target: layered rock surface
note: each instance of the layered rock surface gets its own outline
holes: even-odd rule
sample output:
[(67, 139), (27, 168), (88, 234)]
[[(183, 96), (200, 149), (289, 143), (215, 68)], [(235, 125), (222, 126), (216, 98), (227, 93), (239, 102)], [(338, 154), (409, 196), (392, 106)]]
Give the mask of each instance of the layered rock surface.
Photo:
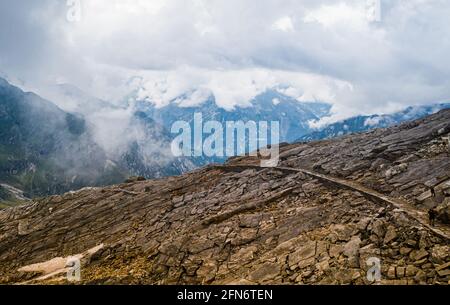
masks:
[[(150, 181), (130, 180), (124, 184), (103, 188), (92, 188), (34, 201), (27, 205), (0, 211), (0, 283), (65, 282), (63, 260), (74, 255), (81, 259), (81, 283), (206, 284), (372, 284), (367, 277), (374, 258), (380, 260), (382, 284), (448, 284), (450, 279), (449, 226), (445, 224), (445, 212), (449, 205), (450, 157), (447, 138), (450, 131), (450, 111), (446, 110), (421, 120), (386, 129), (326, 141), (282, 146), (279, 168), (258, 168), (259, 161), (254, 158), (234, 158), (223, 166), (210, 166), (182, 176)], [(285, 168), (300, 169), (355, 184), (383, 195), (387, 200), (311, 175)], [(430, 207), (439, 206), (442, 217), (431, 227), (424, 216)], [(391, 198), (408, 206), (403, 208), (390, 203)]]

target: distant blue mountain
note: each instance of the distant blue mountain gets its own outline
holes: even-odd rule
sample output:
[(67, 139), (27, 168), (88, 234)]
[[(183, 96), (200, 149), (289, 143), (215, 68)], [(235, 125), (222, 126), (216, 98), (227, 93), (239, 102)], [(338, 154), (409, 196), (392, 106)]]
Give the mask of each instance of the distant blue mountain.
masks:
[(328, 125), (319, 130), (313, 131), (311, 133), (301, 136), (297, 140), (297, 142), (306, 142), (333, 138), (354, 133), (364, 132), (372, 129), (389, 127), (395, 125), (408, 121), (418, 119), (437, 112), (443, 109), (450, 108), (450, 103), (441, 103), (443, 104), (438, 104), (426, 106), (419, 106), (409, 107), (402, 111), (393, 114), (383, 115), (358, 116)]
[(228, 111), (218, 106), (213, 97), (201, 105), (190, 107), (181, 107), (177, 103), (173, 102), (166, 106), (161, 108), (156, 108), (153, 104), (146, 102), (139, 103), (140, 110), (144, 111), (158, 123), (164, 126), (167, 130), (171, 130), (171, 127), (174, 122), (181, 120), (192, 123), (195, 113), (202, 113), (203, 121), (214, 120), (223, 123), (227, 121), (253, 121), (257, 122), (262, 121), (280, 121), (280, 142), (291, 142), (311, 132), (308, 122), (312, 120), (318, 120), (330, 114), (331, 105), (325, 103), (315, 102), (300, 102), (294, 99), (274, 91), (268, 91), (252, 99), (248, 107), (236, 107), (233, 111)]

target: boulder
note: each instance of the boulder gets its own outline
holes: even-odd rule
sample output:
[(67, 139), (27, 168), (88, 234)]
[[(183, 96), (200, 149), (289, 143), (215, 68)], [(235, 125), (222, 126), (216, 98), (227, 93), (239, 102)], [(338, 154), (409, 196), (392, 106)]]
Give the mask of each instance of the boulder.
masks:
[(351, 239), (354, 229), (354, 228), (348, 225), (344, 225), (338, 224), (336, 225), (332, 225), (330, 229), (330, 230), (332, 233), (331, 234), (335, 235), (337, 239), (337, 241), (347, 241)]
[(441, 263), (447, 260), (450, 256), (450, 247), (446, 245), (436, 245), (432, 248), (431, 253), (431, 258), (434, 262), (439, 263)]
[(361, 243), (361, 240), (359, 236), (353, 236), (351, 240), (347, 243), (345, 245), (343, 251), (344, 255), (350, 258), (354, 257), (358, 255)]
[(436, 208), (437, 216), (436, 218), (441, 222), (445, 224), (450, 224), (450, 204), (447, 199), (446, 202), (446, 203), (441, 205)]
[(398, 235), (396, 230), (394, 226), (390, 225), (387, 230), (384, 239), (384, 244), (388, 244), (395, 240), (396, 239)]
[(385, 225), (383, 221), (379, 219), (376, 219), (371, 225), (371, 232), (378, 236), (379, 238), (383, 238), (386, 231)]

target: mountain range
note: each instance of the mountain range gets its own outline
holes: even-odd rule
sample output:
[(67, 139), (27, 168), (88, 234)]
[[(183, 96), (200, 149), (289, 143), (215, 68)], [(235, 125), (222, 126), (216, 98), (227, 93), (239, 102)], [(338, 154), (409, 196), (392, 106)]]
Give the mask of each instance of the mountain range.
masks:
[(378, 128), (385, 128), (408, 121), (418, 119), (437, 112), (441, 110), (450, 108), (450, 103), (441, 103), (432, 105), (416, 106), (409, 107), (401, 111), (392, 114), (380, 115), (357, 116), (334, 123), (330, 124), (319, 129), (311, 132), (298, 138), (296, 141), (310, 141), (334, 138), (355, 133), (359, 133)]
[[(170, 139), (166, 132), (149, 117), (141, 112), (133, 112), (123, 119), (126, 124), (121, 124), (110, 115), (120, 111), (111, 106), (89, 116), (80, 113), (64, 111), (53, 103), (33, 93), (25, 92), (0, 78), (0, 182), (7, 186), (22, 190), (27, 198), (51, 194), (55, 194), (88, 186), (107, 185), (120, 182), (130, 176), (137, 175), (151, 177), (159, 177), (178, 174), (192, 169), (196, 166), (188, 160), (168, 157), (168, 152), (160, 147), (169, 147)], [(5, 201), (12, 195), (6, 187), (2, 187), (0, 193)], [(112, 130), (116, 125), (120, 135), (127, 135), (121, 139), (115, 139)], [(110, 124), (98, 125), (101, 119)], [(115, 142), (114, 146), (106, 146)]]
[(226, 110), (216, 105), (214, 97), (199, 105), (186, 107), (178, 103), (179, 98), (162, 107), (157, 107), (150, 101), (134, 100), (131, 106), (128, 99), (122, 103), (114, 104), (91, 96), (75, 86), (67, 84), (55, 85), (45, 99), (34, 93), (25, 92), (0, 77), (0, 201), (5, 206), (13, 205), (27, 198), (61, 193), (89, 186), (108, 185), (121, 182), (131, 176), (142, 176), (146, 178), (156, 178), (182, 174), (206, 164), (226, 162), (226, 157), (172, 157), (169, 144), (175, 135), (170, 133), (172, 124), (182, 119), (192, 125), (194, 114), (201, 112), (204, 121), (215, 120), (223, 123), (227, 121), (280, 121), (280, 142), (310, 141), (331, 138), (381, 127), (387, 127), (406, 121), (419, 118), (445, 108), (450, 108), (450, 104), (441, 104), (430, 106), (411, 107), (403, 111), (389, 115), (359, 116), (329, 125), (320, 130), (313, 129), (309, 123), (331, 115), (331, 104), (316, 102), (300, 102), (273, 90), (261, 94), (250, 101), (246, 107), (236, 107), (232, 110)]
[(193, 118), (195, 113), (202, 113), (204, 121), (213, 120), (223, 123), (227, 121), (280, 121), (280, 141), (289, 143), (328, 139), (350, 134), (364, 132), (378, 128), (387, 128), (405, 122), (421, 118), (435, 113), (441, 110), (450, 108), (450, 103), (439, 103), (431, 105), (412, 106), (400, 111), (390, 114), (360, 115), (333, 123), (327, 124), (320, 128), (313, 127), (313, 123), (332, 115), (332, 105), (322, 102), (302, 102), (273, 90), (269, 90), (252, 99), (246, 107), (238, 106), (231, 110), (226, 110), (218, 106), (213, 96), (205, 102), (195, 106), (184, 106), (178, 101), (183, 101), (183, 97), (179, 97), (163, 107), (157, 107), (150, 101), (137, 101), (137, 107), (151, 117), (159, 124), (170, 130), (173, 123), (179, 120), (188, 122), (193, 126)]
[[(393, 127), (321, 141), (280, 145), (280, 162), (276, 168), (262, 168), (257, 157), (236, 157), (221, 165), (210, 165), (183, 175), (149, 180), (132, 180), (116, 185), (87, 189), (34, 200), (28, 204), (0, 211), (0, 284), (79, 284), (102, 285), (120, 284), (185, 285), (201, 284), (244, 285), (264, 284), (269, 285), (317, 284), (328, 285), (447, 285), (450, 280), (450, 149), (448, 140), (450, 135), (450, 110), (443, 110), (430, 116)], [(431, 223), (428, 212), (432, 207), (436, 218)], [(80, 266), (78, 280), (73, 274), (74, 266)], [(379, 272), (376, 277), (371, 270)]]
[(238, 106), (231, 110), (226, 110), (218, 106), (213, 95), (207, 101), (198, 105), (189, 107), (181, 106), (174, 101), (163, 107), (156, 107), (150, 102), (141, 102), (137, 105), (147, 113), (157, 122), (162, 125), (169, 131), (173, 123), (179, 120), (185, 121), (192, 124), (193, 118), (195, 113), (202, 113), (204, 121), (213, 120), (223, 123), (229, 121), (241, 121), (245, 122), (252, 121), (256, 122), (265, 121), (276, 121), (280, 122), (280, 142), (291, 142), (302, 136), (310, 133), (311, 129), (309, 125), (310, 121), (318, 120), (330, 114), (331, 106), (330, 104), (318, 102), (300, 102), (292, 98), (272, 90), (270, 90), (253, 98), (246, 107)]

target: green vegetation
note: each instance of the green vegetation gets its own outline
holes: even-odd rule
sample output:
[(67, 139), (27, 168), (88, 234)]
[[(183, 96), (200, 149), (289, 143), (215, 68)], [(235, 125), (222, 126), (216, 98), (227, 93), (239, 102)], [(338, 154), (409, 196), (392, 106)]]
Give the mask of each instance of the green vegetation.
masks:
[(4, 187), (0, 186), (0, 209), (11, 207), (14, 206), (19, 205), (24, 202), (20, 200), (19, 200), (12, 194), (6, 189)]

